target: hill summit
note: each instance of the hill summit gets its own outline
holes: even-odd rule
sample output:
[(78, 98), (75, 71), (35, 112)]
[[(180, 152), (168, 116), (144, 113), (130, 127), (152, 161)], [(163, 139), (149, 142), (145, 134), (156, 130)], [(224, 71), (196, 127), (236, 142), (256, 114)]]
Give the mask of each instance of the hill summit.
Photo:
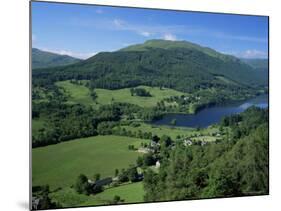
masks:
[(193, 90), (213, 88), (218, 89), (225, 89), (238, 90), (242, 87), (256, 87), (264, 84), (265, 80), (261, 74), (249, 65), (235, 57), (220, 53), (210, 48), (202, 46), (186, 41), (149, 40), (141, 44), (133, 45), (114, 52), (101, 52), (90, 58), (81, 62), (71, 65), (63, 67), (58, 67), (34, 71), (33, 75), (34, 77), (43, 75), (48, 78), (49, 82), (60, 80), (76, 79), (80, 80), (84, 79), (91, 80), (95, 87), (113, 89), (132, 87), (141, 85), (154, 86), (163, 86), (176, 89), (177, 91), (190, 92)]
[(226, 55), (218, 52), (208, 47), (204, 47), (194, 43), (186, 41), (174, 41), (159, 39), (151, 39), (153, 40), (148, 40), (142, 44), (138, 44), (129, 46), (125, 48), (123, 48), (119, 51), (146, 51), (152, 48), (157, 48), (169, 50), (170, 49), (180, 48), (200, 51), (206, 53), (207, 55), (222, 59), (223, 60), (238, 60), (234, 56)]

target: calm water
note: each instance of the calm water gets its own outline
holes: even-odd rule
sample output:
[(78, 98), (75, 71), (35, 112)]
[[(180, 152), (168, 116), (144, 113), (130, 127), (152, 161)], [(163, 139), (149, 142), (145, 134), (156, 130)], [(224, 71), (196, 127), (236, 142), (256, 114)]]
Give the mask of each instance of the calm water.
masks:
[(268, 107), (268, 95), (262, 95), (255, 98), (238, 103), (230, 105), (221, 106), (217, 106), (209, 108), (204, 109), (200, 111), (196, 114), (166, 114), (162, 119), (152, 122), (152, 124), (159, 125), (171, 125), (171, 121), (176, 118), (176, 126), (191, 127), (206, 127), (212, 124), (217, 123), (220, 121), (223, 116), (226, 116), (232, 114), (239, 113), (243, 111), (249, 107), (254, 105), (255, 106), (259, 107), (264, 108)]

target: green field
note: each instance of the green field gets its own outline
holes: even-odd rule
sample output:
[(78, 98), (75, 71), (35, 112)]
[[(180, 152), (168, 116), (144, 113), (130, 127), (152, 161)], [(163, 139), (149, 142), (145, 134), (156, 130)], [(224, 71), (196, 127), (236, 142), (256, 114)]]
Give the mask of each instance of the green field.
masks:
[(89, 195), (89, 196), (81, 194), (78, 194), (74, 189), (70, 188), (65, 188), (63, 189), (50, 194), (50, 196), (53, 202), (54, 201), (59, 202), (63, 207), (84, 206), (103, 205), (111, 203), (115, 195), (116, 195), (120, 196), (122, 200), (125, 200), (121, 203), (132, 203), (143, 202), (144, 191), (142, 182), (136, 182), (138, 183), (134, 183), (126, 184), (116, 187), (109, 188), (98, 194), (94, 195)]
[(97, 99), (98, 103), (103, 104), (108, 104), (112, 102), (112, 100), (115, 102), (121, 102), (134, 104), (138, 105), (142, 107), (151, 107), (156, 106), (157, 102), (158, 102), (166, 98), (173, 96), (180, 96), (184, 94), (185, 93), (181, 92), (171, 89), (162, 89), (162, 90), (158, 87), (139, 86), (136, 88), (143, 88), (149, 92), (152, 96), (152, 97), (131, 96), (130, 92), (130, 88), (126, 88), (117, 90), (95, 89), (97, 93), (98, 97)]
[(222, 139), (220, 137), (210, 136), (197, 136), (199, 137), (190, 138), (194, 141), (201, 141), (210, 142)]
[(91, 179), (95, 173), (100, 173), (102, 177), (113, 176), (115, 169), (127, 168), (130, 164), (134, 164), (139, 154), (135, 151), (128, 150), (128, 145), (132, 144), (137, 147), (145, 140), (133, 138), (117, 136), (95, 136), (97, 137), (84, 138), (58, 144), (32, 149), (32, 155), (33, 161), (32, 166), (33, 186), (49, 184), (51, 189), (62, 187), (69, 187), (75, 183), (75, 181), (79, 174), (85, 174)]
[(170, 136), (174, 141), (178, 135), (182, 136), (182, 135), (186, 136), (191, 134), (192, 130), (193, 131), (195, 130), (191, 128), (171, 127), (165, 126), (156, 126), (144, 123), (140, 123), (140, 126), (136, 127), (128, 125), (129, 126), (121, 126), (121, 128), (125, 128), (127, 131), (136, 132), (140, 131), (149, 133), (150, 132), (153, 134), (151, 135), (156, 135), (160, 137), (164, 135), (166, 135)]
[(82, 85), (74, 84), (69, 81), (61, 81), (56, 83), (57, 86), (64, 88), (68, 96), (68, 103), (73, 104), (79, 104), (90, 105), (94, 105), (96, 104), (93, 100), (90, 95), (90, 91), (86, 86)]
[[(139, 130), (143, 132), (150, 132), (153, 134), (151, 135), (156, 135), (160, 137), (163, 135), (167, 135), (171, 137), (174, 140), (179, 136), (189, 137), (194, 136), (209, 136), (209, 134), (213, 133), (218, 132), (218, 128), (214, 127), (210, 127), (203, 129), (199, 131), (193, 128), (181, 127), (158, 126), (157, 126), (144, 123), (140, 123), (140, 126), (136, 127), (129, 125), (125, 126), (121, 126), (121, 128), (125, 128), (128, 131), (134, 132), (138, 132)], [(117, 129), (117, 128), (118, 127), (114, 128)]]
[(111, 201), (114, 197), (116, 195), (120, 196), (122, 200), (124, 200), (125, 201), (121, 203), (132, 203), (143, 202), (144, 191), (142, 182), (136, 182), (138, 183), (134, 183), (123, 185), (121, 186), (108, 189), (94, 196), (89, 200), (82, 204), (80, 205), (98, 205), (105, 204)]
[[(99, 89), (95, 89), (97, 96), (97, 103), (102, 105), (107, 104), (114, 102), (118, 102), (129, 103), (141, 106), (142, 107), (151, 107), (156, 106), (157, 102), (161, 101), (162, 99), (167, 98), (173, 96), (180, 96), (185, 93), (170, 89), (165, 88), (161, 90), (159, 87), (138, 86), (138, 88), (143, 88), (150, 92), (152, 97), (131, 96), (130, 92), (130, 88), (127, 88), (115, 90)], [(86, 86), (82, 85), (73, 84), (69, 81), (62, 81), (56, 83), (56, 85), (63, 88), (69, 96), (68, 97), (68, 103), (79, 103), (87, 105), (96, 105), (96, 102), (93, 101), (90, 95), (90, 91)]]
[(66, 187), (62, 189), (54, 192), (49, 195), (52, 201), (57, 202), (64, 207), (72, 207), (79, 206), (89, 200), (91, 200), (91, 196), (89, 196), (82, 194), (77, 193), (74, 189), (69, 187)]

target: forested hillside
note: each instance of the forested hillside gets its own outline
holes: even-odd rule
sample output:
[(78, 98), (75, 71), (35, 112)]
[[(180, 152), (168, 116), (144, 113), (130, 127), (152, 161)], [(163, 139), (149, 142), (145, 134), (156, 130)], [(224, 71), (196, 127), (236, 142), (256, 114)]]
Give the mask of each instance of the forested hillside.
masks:
[(248, 64), (252, 67), (258, 70), (262, 70), (263, 68), (263, 70), (267, 69), (268, 71), (268, 63), (269, 63), (268, 59), (240, 59), (243, 61)]
[[(32, 70), (32, 95), (33, 103), (32, 116), (34, 121), (33, 146), (47, 145), (77, 138), (86, 137), (99, 134), (98, 125), (110, 121), (118, 121), (122, 118), (133, 120), (150, 121), (159, 118), (166, 113), (194, 113), (206, 107), (244, 100), (266, 92), (264, 85), (264, 79), (260, 73), (235, 57), (222, 54), (208, 48), (184, 41), (149, 40), (143, 44), (133, 46), (114, 52), (106, 52), (100, 53), (86, 60), (71, 65), (47, 68), (40, 68)], [(106, 123), (108, 128), (112, 128), (114, 124)], [(119, 93), (115, 100), (113, 93)], [(104, 95), (112, 97), (105, 100)], [(140, 89), (140, 85), (147, 87)], [(152, 94), (148, 90), (153, 90)], [(36, 61), (35, 57), (31, 58)]]
[[(266, 82), (262, 72), (234, 57), (221, 54), (211, 49), (202, 47), (192, 43), (153, 40), (114, 52), (104, 52), (86, 60), (65, 66), (32, 69), (32, 144), (34, 156), (33, 169), (33, 196), (48, 201), (41, 208), (82, 206), (86, 204), (94, 205), (154, 201), (161, 201), (268, 194), (268, 109), (252, 107), (242, 113), (223, 118), (221, 122), (202, 128), (195, 125), (191, 128), (182, 128), (177, 126), (177, 119), (172, 119), (168, 126), (154, 126), (153, 121), (161, 118), (167, 114), (194, 114), (207, 107), (219, 105), (227, 107), (228, 103), (235, 103), (267, 93)], [(101, 176), (103, 180), (109, 177), (118, 179), (108, 185), (104, 185), (97, 189), (89, 189), (90, 184), (88, 179), (98, 181)], [(73, 162), (79, 153), (80, 158), (78, 162)], [(52, 171), (55, 169), (65, 169), (60, 172)], [(131, 190), (129, 195), (123, 188)], [(115, 191), (117, 195), (111, 195), (111, 191)], [(55, 152), (56, 156), (48, 157)]]
[(150, 201), (177, 200), (200, 198), (253, 195), (268, 194), (268, 117), (268, 111), (253, 107), (240, 114), (227, 117), (221, 123), (222, 128), (226, 126), (231, 128), (232, 133), (228, 134), (225, 139), (219, 142), (205, 145), (204, 147), (196, 145), (186, 147), (179, 141), (173, 149), (171, 146), (161, 147), (160, 153), (161, 165), (159, 172), (147, 171), (144, 178), (144, 186), (146, 191), (145, 200)]
[(260, 74), (264, 77), (267, 81), (269, 77), (269, 60), (267, 59), (242, 59), (242, 61), (249, 65), (257, 71), (261, 73)]
[[(60, 80), (75, 79), (83, 79), (92, 80), (96, 87), (103, 88), (114, 89), (126, 87), (131, 87), (139, 85), (159, 86), (163, 86), (176, 89), (180, 91), (189, 91), (200, 88), (209, 88), (213, 87), (224, 88), (231, 85), (218, 78), (219, 75), (237, 83), (239, 88), (251, 87), (265, 84), (264, 78), (261, 75), (248, 65), (234, 57), (221, 54), (208, 48), (198, 47), (196, 44), (182, 45), (176, 41), (153, 41), (153, 40), (141, 45), (114, 52), (106, 52), (100, 53), (82, 62), (65, 67), (57, 67), (46, 69), (37, 69), (33, 74), (34, 84), (46, 85)], [(159, 43), (165, 46), (171, 46), (168, 48), (158, 47)], [(141, 46), (146, 50), (138, 50)], [(149, 47), (146, 47), (149, 42)], [(185, 47), (191, 45), (192, 47)]]
[[(30, 206), (35, 210), (128, 204), (152, 202), (246, 196), (269, 195), (269, 110), (268, 59), (248, 59), (240, 58), (234, 55), (245, 55), (249, 57), (268, 55), (268, 16), (245, 16), (229, 14), (218, 14), (132, 8), (106, 7), (98, 5), (51, 4), (47, 2), (32, 2), (32, 46), (31, 65), (31, 117), (30, 151), (32, 156), (31, 173), (31, 183), (32, 189)], [(90, 53), (86, 60), (73, 57), (84, 57)], [(232, 55), (225, 52), (238, 52)]]

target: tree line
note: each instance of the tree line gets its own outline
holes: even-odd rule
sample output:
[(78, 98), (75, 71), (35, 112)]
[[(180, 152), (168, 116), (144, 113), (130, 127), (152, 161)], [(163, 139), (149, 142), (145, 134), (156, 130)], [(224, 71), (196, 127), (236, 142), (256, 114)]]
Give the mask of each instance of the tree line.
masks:
[(185, 147), (180, 143), (176, 143), (174, 148), (161, 147), (160, 152), (161, 166), (158, 174), (148, 169), (144, 175), (145, 201), (178, 200), (200, 198), (224, 197), (268, 194), (268, 133), (268, 110), (252, 107), (245, 111), (244, 113), (225, 118), (221, 124), (230, 127), (233, 132), (229, 136), (228, 140), (223, 140), (219, 142), (206, 145), (204, 147), (196, 145)]

